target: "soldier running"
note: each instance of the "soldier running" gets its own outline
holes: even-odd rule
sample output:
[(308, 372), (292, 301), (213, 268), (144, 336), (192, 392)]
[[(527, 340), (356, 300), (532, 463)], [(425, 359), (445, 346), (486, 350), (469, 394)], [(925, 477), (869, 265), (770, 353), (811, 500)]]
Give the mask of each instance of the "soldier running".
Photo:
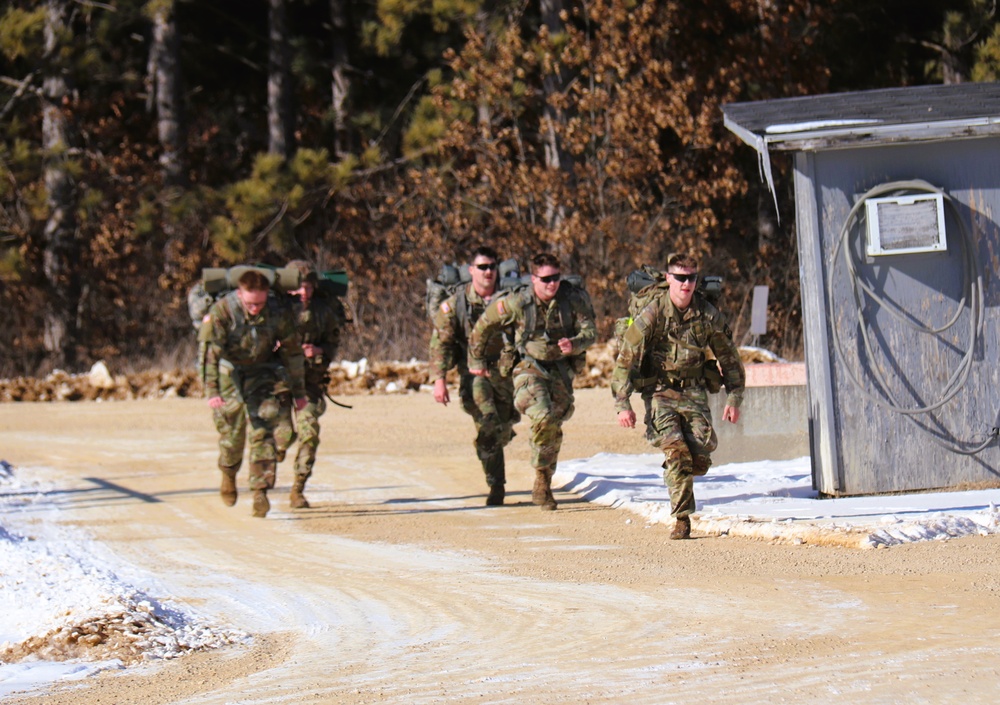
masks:
[(594, 313), (589, 298), (583, 290), (563, 281), (558, 260), (553, 254), (543, 253), (532, 258), (531, 286), (492, 302), (479, 319), (470, 338), (468, 364), (470, 373), (479, 376), (492, 376), (486, 361), (487, 348), (492, 336), (504, 329), (513, 329), (515, 345), (521, 358), (513, 371), (514, 404), (517, 411), (531, 420), (530, 450), (536, 475), (531, 500), (545, 511), (558, 507), (551, 490), (551, 479), (555, 469), (563, 436), (562, 425), (573, 413), (573, 378), (584, 361), (585, 350), (597, 339)]
[(295, 415), (298, 444), (294, 470), (295, 474), (289, 498), (290, 507), (294, 509), (310, 507), (303, 493), (315, 463), (320, 437), (320, 418), (327, 408), (326, 398), (329, 381), (329, 365), (339, 346), (342, 328), (345, 321), (342, 307), (324, 296), (318, 296), (319, 276), (313, 265), (303, 260), (294, 260), (285, 265), (300, 273), (300, 288), (290, 292), (292, 310), (304, 360), (304, 378), (307, 403)]
[(472, 417), (476, 430), (474, 445), (489, 488), (486, 506), (498, 506), (504, 504), (506, 483), (504, 448), (514, 436), (512, 426), (520, 419), (513, 405), (513, 385), (509, 369), (501, 370), (501, 355), (504, 345), (502, 331), (497, 331), (487, 339), (481, 356), (490, 376), (471, 375), (467, 365), (469, 340), (474, 326), (497, 293), (498, 277), (498, 254), (490, 247), (483, 246), (476, 249), (469, 269), (471, 282), (442, 302), (434, 317), (434, 328), (430, 344), (430, 368), (435, 377), (433, 394), (436, 402), (447, 405), (450, 400), (446, 379), (447, 372), (457, 365), (459, 372), (459, 394), (463, 410)]
[(611, 381), (619, 425), (626, 428), (635, 427), (636, 417), (629, 400), (633, 387), (629, 372), (641, 365), (644, 357), (652, 356), (652, 368), (657, 377), (647, 421), (647, 439), (664, 453), (664, 480), (669, 490), (674, 524), (670, 539), (688, 539), (691, 531), (690, 516), (696, 509), (693, 476), (705, 475), (711, 465), (711, 454), (718, 445), (709, 407), (706, 385), (706, 366), (710, 366), (710, 373), (718, 374), (715, 361), (706, 359), (706, 350), (710, 350), (721, 365), (727, 396), (723, 418), (733, 424), (739, 420), (745, 384), (745, 370), (722, 313), (696, 293), (698, 277), (696, 261), (688, 255), (674, 254), (668, 257), (668, 294), (656, 297), (636, 317), (624, 334)]
[[(271, 282), (261, 270), (249, 268), (237, 278), (237, 288), (215, 303), (209, 311), (209, 318), (201, 328), (199, 338), (205, 345), (204, 371), (205, 393), (220, 435), (219, 467), (222, 472), (221, 495), (226, 506), (233, 506), (237, 499), (235, 479), (242, 462), (246, 428), (236, 417), (246, 413), (250, 429), (250, 468), (249, 485), (253, 493), (253, 517), (265, 517), (271, 507), (266, 492), (275, 486), (276, 458), (274, 430), (280, 411), (279, 397), (283, 390), (282, 366), (288, 371), (295, 408), (300, 409), (306, 405), (302, 350), (290, 312), (268, 294)], [(273, 354), (277, 346), (282, 365), (276, 362)]]

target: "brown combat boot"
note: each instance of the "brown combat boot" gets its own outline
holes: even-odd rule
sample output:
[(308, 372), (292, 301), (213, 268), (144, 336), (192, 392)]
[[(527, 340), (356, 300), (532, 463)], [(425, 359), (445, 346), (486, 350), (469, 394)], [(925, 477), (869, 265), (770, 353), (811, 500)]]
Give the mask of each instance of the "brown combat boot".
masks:
[(504, 504), (505, 494), (505, 488), (503, 483), (497, 483), (489, 487), (491, 488), (486, 500), (486, 506), (501, 506)]
[(551, 484), (552, 470), (548, 469), (536, 469), (536, 477), (532, 493), (532, 502), (537, 505), (543, 510), (556, 510), (557, 504), (551, 490)]
[(296, 475), (289, 497), (289, 506), (293, 509), (311, 508), (309, 503), (303, 494), (306, 481), (305, 477)]
[(252, 516), (258, 518), (262, 518), (266, 516), (270, 509), (270, 503), (267, 497), (266, 490), (255, 490), (253, 498), (253, 509)]
[(678, 517), (669, 538), (672, 540), (676, 540), (689, 539), (691, 532), (691, 525), (689, 517)]
[(220, 495), (225, 506), (234, 506), (237, 501), (237, 490), (235, 481), (237, 473), (237, 468), (233, 467), (219, 466), (222, 473), (222, 479), (220, 487)]

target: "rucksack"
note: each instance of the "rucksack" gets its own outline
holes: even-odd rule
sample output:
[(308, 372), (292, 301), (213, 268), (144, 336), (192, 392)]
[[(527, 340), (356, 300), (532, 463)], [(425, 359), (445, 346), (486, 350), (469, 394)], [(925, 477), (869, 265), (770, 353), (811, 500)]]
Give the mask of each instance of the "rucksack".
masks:
[[(616, 355), (621, 346), (621, 342), (625, 332), (637, 315), (657, 297), (669, 295), (669, 286), (666, 280), (666, 273), (649, 265), (643, 265), (626, 276), (626, 284), (629, 292), (628, 315), (616, 320), (614, 334)], [(715, 275), (707, 275), (699, 278), (696, 293), (714, 306), (722, 295), (723, 277)], [(644, 358), (637, 369), (633, 369), (631, 376), (638, 392), (655, 376)], [(705, 377), (709, 390), (713, 393), (717, 392), (722, 379), (714, 360), (710, 359), (705, 364)]]
[[(428, 318), (433, 321), (442, 303), (452, 295), (456, 295), (456, 314), (464, 331), (469, 331), (469, 307), (465, 297), (466, 285), (472, 282), (468, 265), (444, 264), (436, 278), (426, 280), (425, 308)], [(517, 259), (510, 258), (498, 264), (497, 292), (504, 292), (518, 288), (522, 279)]]
[[(262, 272), (272, 283), (272, 292), (277, 291), (285, 292), (297, 289), (300, 283), (298, 271), (290, 268), (280, 268), (267, 265), (241, 265), (230, 268), (203, 268), (201, 278), (189, 289), (187, 297), (190, 318), (195, 331), (198, 331), (205, 316), (214, 303), (236, 288), (239, 279), (247, 270), (256, 269)], [(343, 287), (346, 293), (346, 272)]]
[[(628, 302), (628, 316), (617, 319), (615, 328), (616, 340), (620, 344), (621, 337), (626, 329), (642, 309), (658, 296), (667, 294), (668, 286), (666, 280), (666, 273), (649, 265), (643, 265), (638, 269), (633, 271), (626, 277), (626, 284), (630, 294)], [(723, 277), (715, 275), (707, 275), (699, 278), (696, 293), (713, 305), (717, 304), (722, 294)]]

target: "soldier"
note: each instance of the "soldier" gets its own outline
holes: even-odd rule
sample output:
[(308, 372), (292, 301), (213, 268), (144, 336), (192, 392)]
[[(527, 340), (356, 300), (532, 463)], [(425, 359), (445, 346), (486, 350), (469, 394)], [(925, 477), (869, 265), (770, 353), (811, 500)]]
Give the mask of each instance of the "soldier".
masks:
[(436, 402), (447, 405), (450, 400), (446, 379), (447, 371), (457, 365), (459, 372), (459, 393), (463, 410), (472, 417), (476, 430), (474, 445), (490, 490), (486, 500), (486, 506), (503, 506), (505, 495), (505, 471), (504, 448), (514, 436), (512, 426), (520, 419), (513, 406), (513, 386), (509, 369), (501, 372), (500, 361), (504, 343), (502, 332), (498, 330), (486, 340), (481, 360), (490, 372), (488, 377), (471, 375), (467, 366), (469, 339), (473, 327), (497, 293), (498, 277), (498, 256), (492, 248), (484, 246), (475, 249), (469, 270), (472, 281), (442, 302), (434, 318), (434, 329), (430, 344), (430, 366), (435, 378), (433, 394)]
[(205, 393), (220, 435), (219, 467), (222, 472), (221, 495), (226, 506), (234, 505), (237, 497), (235, 478), (242, 461), (246, 427), (238, 422), (239, 414), (246, 414), (250, 429), (250, 489), (254, 491), (253, 517), (265, 517), (270, 508), (266, 492), (274, 486), (276, 459), (274, 427), (280, 411), (281, 373), (273, 354), (277, 346), (282, 364), (288, 372), (296, 410), (305, 405), (302, 352), (290, 313), (268, 294), (271, 282), (262, 271), (249, 268), (237, 278), (238, 288), (213, 304), (199, 334), (200, 341), (205, 343), (204, 372)]
[[(288, 447), (294, 442), (296, 436), (292, 419), (292, 403), (290, 391), (286, 382), (284, 391), (279, 397), (281, 404), (281, 409), (274, 433), (277, 463), (284, 459)], [(199, 281), (188, 292), (189, 314), (197, 337), (203, 324), (209, 320), (208, 311), (216, 299), (207, 292), (203, 282)], [(235, 426), (220, 432), (220, 437), (233, 439), (245, 437), (246, 415), (233, 413), (230, 417)], [(204, 387), (204, 376), (205, 342), (201, 342), (199, 337), (197, 356), (196, 372)], [(275, 360), (280, 361), (277, 351), (273, 351)], [(287, 381), (287, 373), (282, 369), (283, 376)]]
[(339, 302), (317, 294), (319, 283), (318, 273), (311, 264), (303, 260), (293, 260), (285, 266), (298, 270), (300, 277), (300, 288), (290, 292), (292, 313), (294, 317), (304, 359), (304, 375), (307, 404), (295, 414), (299, 444), (294, 467), (295, 476), (289, 499), (290, 507), (297, 509), (311, 506), (302, 493), (315, 463), (320, 433), (319, 419), (326, 410), (326, 395), (329, 382), (329, 365), (338, 348), (344, 319), (343, 309)]
[(705, 475), (711, 464), (711, 454), (718, 444), (709, 409), (706, 384), (718, 392), (719, 374), (715, 360), (705, 359), (709, 349), (721, 364), (727, 395), (723, 418), (732, 423), (738, 422), (745, 383), (745, 372), (730, 330), (720, 312), (695, 292), (698, 278), (696, 261), (688, 255), (672, 254), (667, 259), (667, 294), (656, 297), (639, 313), (624, 334), (611, 382), (619, 426), (634, 428), (637, 419), (629, 400), (633, 388), (629, 373), (651, 355), (652, 365), (647, 366), (656, 376), (647, 426), (647, 439), (664, 453), (664, 480), (669, 490), (674, 524), (670, 539), (690, 538), (690, 514), (696, 509), (692, 477)]
[(474, 327), (469, 344), (468, 368), (471, 374), (479, 376), (491, 375), (485, 360), (488, 344), (495, 332), (513, 327), (515, 344), (520, 357), (513, 374), (514, 403), (517, 411), (531, 420), (530, 450), (536, 475), (531, 500), (545, 510), (554, 510), (558, 506), (551, 492), (551, 478), (555, 468), (563, 436), (562, 425), (573, 413), (573, 378), (584, 361), (584, 352), (597, 338), (592, 306), (586, 292), (561, 279), (559, 260), (548, 252), (533, 257), (531, 285), (500, 298), (489, 305)]

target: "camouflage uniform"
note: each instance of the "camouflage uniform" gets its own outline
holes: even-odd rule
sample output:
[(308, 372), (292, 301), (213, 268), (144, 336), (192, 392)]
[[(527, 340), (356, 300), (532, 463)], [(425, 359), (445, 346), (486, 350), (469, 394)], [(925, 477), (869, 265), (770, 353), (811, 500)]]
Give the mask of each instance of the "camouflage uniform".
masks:
[[(304, 397), (302, 351), (290, 313), (271, 295), (259, 315), (251, 317), (240, 302), (237, 291), (232, 291), (213, 305), (199, 335), (200, 341), (205, 343), (204, 372), (205, 397), (222, 397), (225, 403), (221, 409), (213, 410), (213, 416), (220, 435), (220, 470), (236, 472), (241, 464), (248, 420), (250, 429), (250, 470), (249, 485), (252, 490), (265, 490), (274, 487), (276, 458), (274, 430), (280, 410), (279, 396), (290, 392), (295, 398)], [(274, 352), (277, 346), (281, 364), (276, 362)], [(289, 380), (285, 382), (282, 367), (288, 371)]]
[(717, 448), (718, 440), (712, 425), (704, 374), (705, 364), (716, 364), (706, 359), (706, 351), (710, 350), (721, 365), (727, 393), (727, 405), (737, 408), (741, 405), (745, 383), (745, 372), (729, 328), (720, 312), (696, 293), (686, 311), (676, 310), (665, 288), (662, 295), (656, 298), (639, 313), (625, 332), (611, 380), (616, 411), (630, 411), (634, 380), (629, 374), (640, 367), (650, 370), (655, 379), (647, 422), (647, 439), (664, 453), (664, 480), (670, 492), (672, 516), (679, 519), (688, 517), (695, 509), (693, 476), (706, 474), (711, 464), (710, 454)]
[(326, 395), (329, 381), (328, 372), (329, 365), (339, 346), (342, 327), (345, 321), (343, 309), (338, 301), (332, 301), (317, 292), (310, 301), (308, 306), (303, 306), (301, 300), (293, 296), (290, 305), (301, 344), (314, 344), (322, 349), (322, 354), (304, 359), (304, 376), (307, 405), (295, 414), (299, 446), (295, 461), (295, 474), (297, 491), (301, 493), (306, 481), (310, 476), (315, 462), (320, 432), (319, 419), (326, 410)]
[[(563, 436), (562, 425), (573, 413), (573, 378), (584, 360), (584, 352), (596, 340), (596, 328), (592, 306), (586, 293), (564, 281), (551, 301), (539, 301), (531, 287), (518, 290), (491, 303), (476, 323), (470, 338), (468, 362), (469, 369), (486, 369), (487, 346), (493, 335), (504, 329), (513, 329), (515, 345), (521, 357), (513, 372), (514, 405), (517, 411), (531, 420), (530, 446), (536, 478), (532, 501), (546, 508), (555, 509), (550, 486)], [(562, 353), (557, 344), (561, 338), (570, 338), (574, 347), (569, 355)]]
[[(435, 315), (429, 355), (431, 372), (441, 379), (452, 368), (457, 366), (459, 371), (459, 393), (463, 410), (472, 417), (476, 430), (474, 445), (477, 456), (481, 462), (488, 486), (504, 485), (506, 480), (505, 471), (504, 448), (514, 436), (513, 425), (520, 419), (513, 403), (513, 385), (509, 369), (501, 373), (500, 362), (504, 344), (502, 332), (497, 331), (486, 339), (482, 355), (483, 365), (491, 373), (488, 378), (469, 374), (467, 363), (469, 335), (489, 303), (481, 297), (470, 282), (461, 296), (457, 293), (442, 302)], [(466, 312), (464, 316), (459, 314), (460, 299), (465, 301)]]

